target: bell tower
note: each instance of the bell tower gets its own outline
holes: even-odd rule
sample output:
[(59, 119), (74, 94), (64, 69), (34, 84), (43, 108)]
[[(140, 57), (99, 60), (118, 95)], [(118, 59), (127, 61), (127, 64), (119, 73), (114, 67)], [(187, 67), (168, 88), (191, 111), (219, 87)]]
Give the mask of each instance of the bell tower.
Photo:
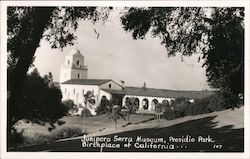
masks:
[(84, 65), (84, 57), (77, 48), (76, 48), (71, 51), (65, 57), (65, 61), (63, 65), (61, 65), (60, 78), (60, 83), (62, 83), (68, 80), (75, 79), (87, 79), (87, 74), (88, 70), (87, 65)]

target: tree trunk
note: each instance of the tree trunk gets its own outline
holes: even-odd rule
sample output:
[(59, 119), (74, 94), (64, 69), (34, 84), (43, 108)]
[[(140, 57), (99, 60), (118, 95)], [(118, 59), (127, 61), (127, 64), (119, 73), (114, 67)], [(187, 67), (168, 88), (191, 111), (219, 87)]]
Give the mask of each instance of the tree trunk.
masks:
[[(56, 8), (48, 7), (36, 7), (32, 9), (31, 18), (27, 18), (21, 23), (22, 29), (18, 35), (26, 35), (25, 38), (16, 45), (13, 54), (20, 56), (16, 65), (13, 70), (12, 74), (11, 78), (10, 88), (10, 96), (8, 100), (7, 113), (7, 132), (8, 136), (7, 147), (9, 147), (9, 141), (11, 133), (11, 129), (15, 122), (22, 118), (22, 110), (19, 105), (21, 100), (22, 91), (26, 76), (28, 70), (34, 59), (34, 55), (42, 37), (45, 30), (48, 24), (53, 11)], [(28, 22), (32, 21), (30, 26), (26, 28)]]

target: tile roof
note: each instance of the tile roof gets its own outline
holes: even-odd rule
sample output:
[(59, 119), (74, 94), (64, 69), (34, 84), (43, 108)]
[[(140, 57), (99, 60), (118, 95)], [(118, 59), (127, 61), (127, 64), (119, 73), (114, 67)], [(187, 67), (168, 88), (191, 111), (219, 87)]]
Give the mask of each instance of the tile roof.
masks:
[[(154, 88), (150, 88), (132, 87), (126, 87), (122, 90), (106, 89), (101, 89), (104, 91), (112, 94), (129, 95), (140, 96), (159, 97), (167, 97), (171, 98), (184, 97), (192, 99), (198, 99), (206, 97), (214, 93), (213, 91), (192, 91), (176, 90), (158, 89)], [(107, 79), (72, 79), (62, 83), (62, 84), (66, 84), (85, 85), (99, 85), (99, 86), (107, 82), (111, 81), (113, 80)]]
[(169, 97), (171, 98), (184, 97), (192, 99), (198, 99), (206, 97), (214, 93), (213, 91), (187, 91), (173, 90), (161, 89), (149, 88), (131, 87), (125, 87), (125, 94), (128, 95), (144, 96), (159, 97)]
[(109, 89), (101, 89), (104, 91), (111, 94), (116, 94), (125, 95), (125, 90), (121, 90)]
[(107, 82), (112, 81), (113, 80), (107, 79), (73, 79), (66, 81), (61, 84), (68, 84), (83, 85), (101, 85)]

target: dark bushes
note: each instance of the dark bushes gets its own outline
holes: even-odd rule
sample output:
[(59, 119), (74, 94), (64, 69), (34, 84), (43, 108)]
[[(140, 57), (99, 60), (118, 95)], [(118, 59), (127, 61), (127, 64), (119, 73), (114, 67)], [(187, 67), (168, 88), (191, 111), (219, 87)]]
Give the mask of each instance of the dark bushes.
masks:
[(52, 130), (50, 134), (40, 134), (38, 133), (33, 136), (27, 136), (23, 135), (23, 130), (20, 132), (15, 131), (17, 130), (13, 130), (11, 137), (12, 141), (11, 149), (16, 149), (33, 145), (45, 144), (50, 143), (57, 140), (66, 138), (75, 137), (83, 135), (82, 130), (78, 128), (72, 128), (66, 127), (58, 130)]
[(18, 132), (15, 128), (12, 128), (10, 138), (9, 142), (10, 140), (10, 147), (16, 147), (21, 144), (25, 141), (25, 138), (23, 134), (23, 130)]
[(200, 99), (195, 100), (194, 103), (189, 102), (187, 98), (182, 97), (178, 98), (175, 99), (170, 106), (166, 107), (165, 106), (165, 111), (163, 113), (163, 118), (170, 120), (174, 119), (191, 115), (196, 115), (200, 114), (209, 113), (226, 109), (237, 107), (239, 106), (238, 103), (240, 101), (237, 96), (232, 95), (228, 92), (217, 92), (212, 95), (211, 96)]

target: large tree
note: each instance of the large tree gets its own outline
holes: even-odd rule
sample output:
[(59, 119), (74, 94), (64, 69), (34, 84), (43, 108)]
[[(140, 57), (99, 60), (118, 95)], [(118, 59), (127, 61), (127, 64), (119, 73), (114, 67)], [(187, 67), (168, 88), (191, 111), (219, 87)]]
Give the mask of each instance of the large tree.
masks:
[[(27, 78), (27, 71), (32, 65), (35, 55), (36, 50), (39, 46), (41, 39), (45, 39), (50, 43), (52, 48), (58, 48), (62, 49), (69, 45), (73, 45), (76, 38), (74, 32), (78, 27), (78, 21), (82, 19), (85, 20), (90, 20), (94, 23), (97, 21), (106, 19), (109, 13), (112, 8), (108, 7), (101, 8), (91, 7), (7, 7), (7, 30), (8, 42), (7, 46), (8, 56), (8, 95), (9, 93), (8, 101), (7, 114), (8, 120), (7, 124), (8, 130), (8, 135), (10, 135), (12, 126), (19, 120), (26, 118), (27, 114), (18, 115), (18, 110), (20, 110), (21, 104), (24, 100), (23, 91), (24, 84)], [(47, 116), (46, 120), (52, 122), (56, 122), (55, 118), (60, 116)], [(38, 121), (38, 120), (34, 115), (34, 118), (29, 118), (29, 120)], [(42, 122), (44, 118), (38, 118)]]
[(149, 31), (152, 37), (159, 37), (161, 40), (161, 44), (165, 46), (169, 56), (174, 56), (179, 53), (182, 56), (190, 56), (194, 54), (200, 54), (198, 61), (203, 60), (203, 65), (206, 69), (207, 80), (211, 87), (236, 95), (240, 93), (244, 93), (244, 25), (243, 21), (244, 19), (244, 8), (234, 8), (236, 7), (226, 8), (221, 7), (213, 8), (191, 7), (171, 7), (167, 8), (157, 7), (150, 7), (146, 8), (129, 8), (127, 12), (122, 16), (121, 20), (124, 30), (128, 32), (132, 32), (132, 37), (135, 39), (144, 39)]

